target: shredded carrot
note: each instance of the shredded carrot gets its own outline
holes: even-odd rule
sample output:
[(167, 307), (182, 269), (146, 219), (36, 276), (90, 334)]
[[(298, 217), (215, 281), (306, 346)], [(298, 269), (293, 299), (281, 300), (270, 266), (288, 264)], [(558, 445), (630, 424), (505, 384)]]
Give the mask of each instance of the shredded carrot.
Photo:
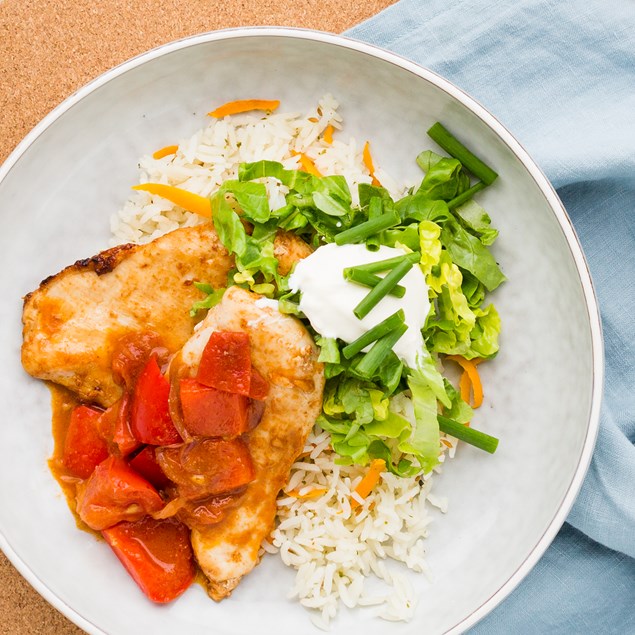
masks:
[(333, 141), (333, 136), (334, 130), (333, 126), (329, 124), (325, 129), (323, 135), (323, 141), (330, 145)]
[(467, 372), (463, 370), (460, 380), (459, 384), (460, 394), (462, 400), (469, 404), (471, 401), (471, 396), (472, 386), (470, 378)]
[(147, 183), (135, 186), (131, 189), (146, 191), (152, 194), (160, 196), (187, 210), (198, 214), (206, 218), (210, 218), (212, 213), (210, 199), (170, 185), (155, 183)]
[[(469, 379), (473, 400), (472, 406), (475, 408), (481, 407), (483, 400), (483, 391), (481, 382), (477, 367), (481, 360), (469, 360), (459, 355), (450, 355), (445, 358), (454, 361), (460, 365)], [(460, 385), (462, 399), (463, 397), (463, 387)]]
[(370, 146), (369, 141), (366, 141), (363, 151), (363, 160), (364, 164), (368, 170), (372, 179), (372, 185), (379, 186), (381, 185), (375, 176), (375, 170), (372, 158), (370, 151)]
[[(379, 481), (382, 473), (385, 470), (386, 464), (383, 459), (372, 459), (368, 472), (367, 472), (355, 489), (355, 492), (362, 498), (366, 498)], [(356, 509), (360, 504), (355, 498), (351, 498), (351, 508)]]
[(302, 170), (306, 172), (315, 176), (319, 177), (323, 176), (317, 168), (314, 163), (312, 159), (305, 154), (292, 151), (292, 155), (298, 157)]
[(295, 497), (301, 500), (315, 498), (319, 497), (328, 492), (328, 489), (324, 488), (316, 488), (301, 495), (299, 489), (292, 490), (286, 493), (287, 495)]
[(445, 439), (440, 439), (441, 443), (446, 446), (446, 447), (451, 449), (453, 447), (451, 443)]
[(162, 148), (153, 153), (152, 157), (155, 159), (160, 159), (170, 155), (175, 154), (178, 149), (178, 145), (170, 145)]
[(221, 118), (230, 115), (247, 112), (255, 110), (259, 110), (271, 112), (278, 108), (280, 101), (278, 100), (267, 100), (252, 99), (248, 100), (238, 100), (229, 102), (206, 114), (216, 118)]

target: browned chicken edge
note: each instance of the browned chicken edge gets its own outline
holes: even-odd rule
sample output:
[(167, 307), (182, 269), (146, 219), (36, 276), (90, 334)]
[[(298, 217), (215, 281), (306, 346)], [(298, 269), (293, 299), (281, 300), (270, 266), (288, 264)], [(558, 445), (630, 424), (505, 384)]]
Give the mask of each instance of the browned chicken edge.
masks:
[(112, 271), (124, 260), (128, 257), (141, 246), (133, 243), (126, 243), (103, 251), (91, 257), (78, 260), (74, 263), (64, 268), (59, 273), (50, 275), (41, 281), (37, 289), (26, 294), (23, 298), (23, 303), (28, 302), (32, 295), (37, 291), (46, 287), (55, 280), (64, 275), (69, 275), (73, 273), (82, 273), (90, 270), (100, 276)]

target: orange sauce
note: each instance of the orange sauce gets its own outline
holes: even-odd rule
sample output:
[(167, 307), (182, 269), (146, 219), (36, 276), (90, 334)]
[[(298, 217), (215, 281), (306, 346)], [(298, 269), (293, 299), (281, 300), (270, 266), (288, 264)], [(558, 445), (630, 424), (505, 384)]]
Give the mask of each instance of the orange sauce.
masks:
[[(90, 528), (82, 521), (76, 511), (76, 486), (80, 479), (68, 473), (62, 461), (64, 447), (72, 410), (81, 403), (71, 391), (57, 384), (46, 382), (51, 394), (52, 424), (52, 433), (54, 441), (54, 452), (48, 461), (49, 469), (64, 493), (68, 506), (74, 517), (78, 529), (88, 532), (101, 541), (104, 540), (101, 533)], [(208, 581), (197, 563), (195, 582), (208, 591)]]
[(88, 527), (80, 518), (76, 511), (76, 486), (81, 480), (68, 473), (62, 461), (64, 446), (72, 410), (80, 403), (74, 394), (65, 388), (47, 381), (48, 387), (51, 393), (52, 425), (52, 433), (54, 441), (54, 447), (53, 454), (48, 462), (49, 468), (64, 493), (68, 506), (74, 517), (78, 528), (92, 534), (102, 540), (101, 534)]

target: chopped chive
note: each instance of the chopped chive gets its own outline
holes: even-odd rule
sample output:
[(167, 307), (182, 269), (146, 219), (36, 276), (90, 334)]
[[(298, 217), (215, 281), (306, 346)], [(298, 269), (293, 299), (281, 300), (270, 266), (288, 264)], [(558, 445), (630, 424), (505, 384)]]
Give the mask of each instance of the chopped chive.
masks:
[(476, 447), (492, 454), (496, 451), (499, 441), (497, 438), (459, 423), (442, 415), (438, 415), (439, 430)]
[[(381, 282), (382, 278), (374, 274), (352, 267), (344, 269), (344, 277), (348, 280), (369, 287), (374, 287)], [(406, 289), (402, 285), (397, 285), (387, 294), (401, 298), (405, 295)]]
[(436, 143), (453, 157), (461, 162), (463, 166), (486, 185), (490, 185), (497, 178), (498, 174), (477, 157), (447, 130), (441, 123), (437, 122), (426, 132)]
[(375, 372), (379, 367), (386, 356), (392, 349), (399, 339), (401, 338), (408, 328), (406, 324), (402, 324), (391, 332), (378, 339), (355, 367), (355, 371), (363, 377), (368, 378), (372, 377)]
[(349, 359), (361, 351), (365, 347), (388, 334), (405, 322), (405, 314), (402, 308), (399, 310), (367, 331), (367, 332), (343, 348), (342, 352), (345, 358)]
[(483, 181), (479, 181), (472, 186), (467, 190), (453, 199), (450, 200), (447, 204), (449, 209), (453, 209), (469, 200), (479, 191), (480, 191), (486, 187), (485, 183)]
[(408, 272), (412, 267), (414, 263), (410, 260), (404, 258), (401, 262), (392, 269), (361, 301), (354, 309), (353, 312), (358, 319), (363, 319), (390, 291)]
[[(381, 216), (383, 212), (383, 203), (381, 198), (377, 196), (372, 196), (369, 202), (368, 209), (368, 219), (370, 220)], [(378, 235), (371, 235), (366, 241), (366, 248), (372, 251), (378, 251), (381, 245)]]
[(362, 242), (372, 235), (396, 225), (401, 221), (400, 215), (395, 212), (389, 212), (368, 220), (348, 229), (336, 234), (334, 240), (337, 245), (341, 245)]
[(350, 269), (356, 269), (371, 273), (385, 272), (393, 268), (405, 260), (412, 262), (413, 264), (419, 261), (421, 256), (420, 252), (413, 252), (398, 256), (380, 261), (376, 261), (351, 267)]

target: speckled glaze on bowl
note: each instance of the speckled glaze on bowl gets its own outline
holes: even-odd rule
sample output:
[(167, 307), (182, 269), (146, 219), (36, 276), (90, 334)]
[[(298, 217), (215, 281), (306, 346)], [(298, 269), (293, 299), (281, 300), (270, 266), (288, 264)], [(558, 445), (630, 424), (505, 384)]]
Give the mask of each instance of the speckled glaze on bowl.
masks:
[(285, 598), (294, 574), (273, 557), (267, 557), (226, 601), (215, 605), (196, 585), (171, 606), (157, 607), (147, 602), (105, 546), (77, 529), (45, 461), (52, 451), (49, 397), (46, 386), (24, 375), (19, 362), (21, 296), (35, 288), (42, 278), (107, 246), (110, 214), (123, 203), (135, 178), (137, 157), (191, 134), (204, 124), (209, 106), (240, 97), (280, 98), (283, 110), (305, 110), (327, 91), (340, 100), (346, 136), (372, 141), (375, 160), (397, 177), (417, 174), (414, 158), (421, 149), (432, 146), (424, 131), (438, 119), (480, 153), (501, 176), (480, 198), (501, 234), (493, 251), (510, 280), (491, 296), (503, 319), (502, 351), (495, 361), (481, 367), (487, 398), (474, 423), (502, 440), (494, 457), (463, 446), (437, 483), (436, 493), (449, 497), (450, 510), (433, 524), (428, 549), (432, 578), (411, 576), (421, 596), (415, 619), (409, 624), (390, 624), (370, 618), (366, 612), (343, 611), (333, 626), (333, 633), (458, 633), (477, 622), (510, 593), (541, 556), (566, 518), (589, 464), (597, 431), (603, 373), (601, 333), (597, 307), (585, 260), (567, 215), (548, 181), (508, 131), (469, 96), (439, 76), (394, 54), (345, 38), (324, 33), (282, 28), (256, 28), (214, 32), (167, 44), (115, 68), (71, 96), (32, 131), (0, 169), (1, 250), (4, 260), (0, 281), (3, 298), (0, 343), (4, 363), (1, 378), (5, 417), (0, 436), (4, 459), (0, 463), (3, 503), (0, 509), (0, 545), (19, 570), (45, 598), (90, 634), (128, 635), (144, 630), (156, 635), (273, 632), (279, 635), (315, 632), (301, 606)]

